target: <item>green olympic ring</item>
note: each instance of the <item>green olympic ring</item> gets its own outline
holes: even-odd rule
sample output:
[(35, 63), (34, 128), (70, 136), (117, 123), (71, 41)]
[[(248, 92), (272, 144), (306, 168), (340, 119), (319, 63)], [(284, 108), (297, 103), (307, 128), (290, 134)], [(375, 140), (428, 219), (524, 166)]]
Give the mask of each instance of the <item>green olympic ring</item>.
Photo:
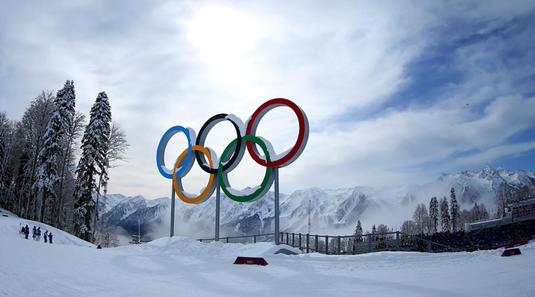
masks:
[[(234, 147), (236, 146), (239, 139), (237, 138), (230, 142), (230, 144), (225, 148), (219, 161), (217, 176), (219, 184), (227, 197), (238, 202), (251, 202), (263, 196), (271, 187), (274, 179), (272, 174), (273, 168), (265, 166), (266, 170), (262, 183), (259, 188), (252, 193), (244, 195), (240, 195), (234, 194), (229, 191), (230, 186), (227, 172), (223, 172), (223, 161), (227, 159), (228, 155), (234, 151)], [(245, 145), (246, 141), (259, 145), (263, 152), (268, 162), (271, 162), (269, 152), (266, 144), (261, 138), (251, 135), (247, 135), (241, 138)]]

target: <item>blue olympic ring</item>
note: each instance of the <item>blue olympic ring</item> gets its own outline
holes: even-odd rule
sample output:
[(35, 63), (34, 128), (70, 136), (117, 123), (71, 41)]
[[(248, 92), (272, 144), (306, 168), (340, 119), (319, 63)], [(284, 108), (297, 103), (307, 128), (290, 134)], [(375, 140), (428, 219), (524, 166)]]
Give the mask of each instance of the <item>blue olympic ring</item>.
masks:
[(173, 126), (165, 132), (160, 141), (156, 153), (156, 161), (158, 169), (161, 175), (169, 179), (173, 179), (173, 169), (169, 169), (165, 166), (165, 162), (164, 158), (166, 146), (171, 138), (173, 136), (177, 133), (182, 132), (186, 136), (188, 144), (188, 151), (182, 166), (176, 171), (176, 175), (180, 176), (184, 173), (187, 168), (187, 164), (189, 164), (191, 159), (194, 154), (192, 148), (191, 138), (189, 129), (181, 126)]

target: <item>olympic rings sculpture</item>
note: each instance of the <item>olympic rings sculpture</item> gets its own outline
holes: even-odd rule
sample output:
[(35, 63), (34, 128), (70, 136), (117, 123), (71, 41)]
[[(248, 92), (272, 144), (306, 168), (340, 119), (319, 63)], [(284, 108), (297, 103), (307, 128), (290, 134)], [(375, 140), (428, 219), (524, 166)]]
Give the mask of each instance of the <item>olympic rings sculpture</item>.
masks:
[[(173, 126), (165, 132), (160, 140), (156, 154), (157, 167), (161, 175), (168, 179), (172, 179), (174, 191), (181, 200), (187, 203), (201, 203), (210, 198), (216, 187), (216, 178), (219, 185), (228, 198), (238, 202), (249, 202), (257, 199), (267, 193), (274, 181), (273, 169), (287, 166), (296, 160), (303, 151), (308, 140), (309, 130), (308, 120), (303, 110), (290, 100), (283, 98), (276, 98), (267, 101), (257, 108), (248, 120), (246, 125), (236, 116), (222, 113), (213, 116), (204, 123), (197, 136), (192, 128), (187, 128), (180, 126)], [(270, 110), (281, 106), (286, 106), (292, 109), (297, 116), (299, 127), (298, 136), (295, 143), (291, 149), (279, 156), (274, 153), (272, 146), (266, 139), (256, 136), (256, 131), (260, 121)], [(241, 193), (231, 188), (227, 175), (239, 164), (243, 157), (245, 148), (256, 163), (266, 168), (263, 180), (260, 185), (245, 193)], [(222, 153), (221, 157), (218, 161), (216, 153), (204, 146), (208, 134), (213, 127), (222, 121), (229, 121), (236, 130), (236, 138), (229, 143)], [(200, 168), (210, 175), (207, 186), (197, 196), (185, 193), (182, 183), (182, 178), (189, 173), (195, 161), (199, 164)], [(178, 157), (172, 169), (167, 168), (164, 160), (165, 150), (170, 139), (177, 133), (182, 133), (186, 138), (188, 146)], [(260, 155), (257, 146), (262, 150), (264, 157)]]

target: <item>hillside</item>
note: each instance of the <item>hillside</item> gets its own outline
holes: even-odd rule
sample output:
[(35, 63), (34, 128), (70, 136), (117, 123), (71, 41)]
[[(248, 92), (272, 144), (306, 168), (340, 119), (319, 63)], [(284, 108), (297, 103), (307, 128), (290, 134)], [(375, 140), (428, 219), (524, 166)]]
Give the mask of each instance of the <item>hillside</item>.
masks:
[[(61, 230), (40, 222), (20, 218), (13, 214), (5, 210), (0, 208), (0, 234), (2, 234), (2, 241), (6, 240), (6, 243), (11, 240), (19, 241), (18, 240), (28, 241), (28, 244), (33, 244), (40, 246), (45, 245), (42, 238), (40, 242), (34, 241), (31, 234), (33, 226), (41, 228), (42, 234), (46, 231), (52, 232), (53, 236), (53, 245), (67, 245), (85, 247), (95, 247), (93, 244), (80, 239), (79, 238)], [(27, 225), (29, 226), (30, 230), (29, 240), (25, 240), (22, 234), (19, 233), (21, 227)], [(2, 246), (6, 246), (3, 243)]]

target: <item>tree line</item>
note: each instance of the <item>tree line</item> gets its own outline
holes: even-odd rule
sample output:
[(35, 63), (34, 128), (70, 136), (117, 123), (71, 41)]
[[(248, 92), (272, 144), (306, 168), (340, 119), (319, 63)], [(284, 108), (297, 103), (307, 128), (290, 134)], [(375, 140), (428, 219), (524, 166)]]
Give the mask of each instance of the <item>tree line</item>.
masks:
[[(449, 200), (445, 195), (440, 201), (437, 197), (432, 197), (429, 202), (429, 206), (423, 203), (418, 204), (415, 209), (412, 218), (403, 222), (400, 229), (402, 233), (410, 235), (429, 235), (440, 232), (456, 232), (464, 230), (464, 224), (489, 219), (490, 217), (488, 210), (484, 204), (475, 203), (471, 209), (465, 209), (461, 210), (458, 203), (454, 188), (451, 188)], [(396, 231), (384, 224), (372, 225), (371, 230), (364, 232), (359, 219), (353, 233), (357, 241), (362, 241), (362, 236), (371, 235), (372, 240), (380, 240), (388, 233)], [(498, 216), (500, 211), (498, 207)]]
[(430, 235), (439, 232), (456, 232), (464, 230), (464, 224), (489, 219), (490, 216), (484, 204), (475, 203), (471, 209), (465, 209), (461, 210), (458, 203), (454, 188), (451, 188), (449, 201), (445, 196), (439, 201), (437, 197), (432, 197), (429, 203), (429, 207), (422, 203), (418, 204), (413, 214), (412, 220), (406, 220), (401, 227), (401, 232), (408, 234)]
[(96, 229), (98, 216), (96, 204), (101, 193), (106, 193), (109, 178), (108, 171), (116, 161), (123, 160), (128, 146), (125, 134), (118, 124), (112, 122), (111, 108), (106, 92), (99, 93), (90, 111), (88, 124), (85, 115), (75, 110), (76, 98), (73, 80), (67, 80), (62, 88), (55, 93), (51, 91), (42, 91), (28, 106), (20, 120), (10, 120), (4, 112), (0, 112), (0, 206), (24, 218), (40, 221), (71, 233), (87, 241), (95, 241), (97, 237)]

